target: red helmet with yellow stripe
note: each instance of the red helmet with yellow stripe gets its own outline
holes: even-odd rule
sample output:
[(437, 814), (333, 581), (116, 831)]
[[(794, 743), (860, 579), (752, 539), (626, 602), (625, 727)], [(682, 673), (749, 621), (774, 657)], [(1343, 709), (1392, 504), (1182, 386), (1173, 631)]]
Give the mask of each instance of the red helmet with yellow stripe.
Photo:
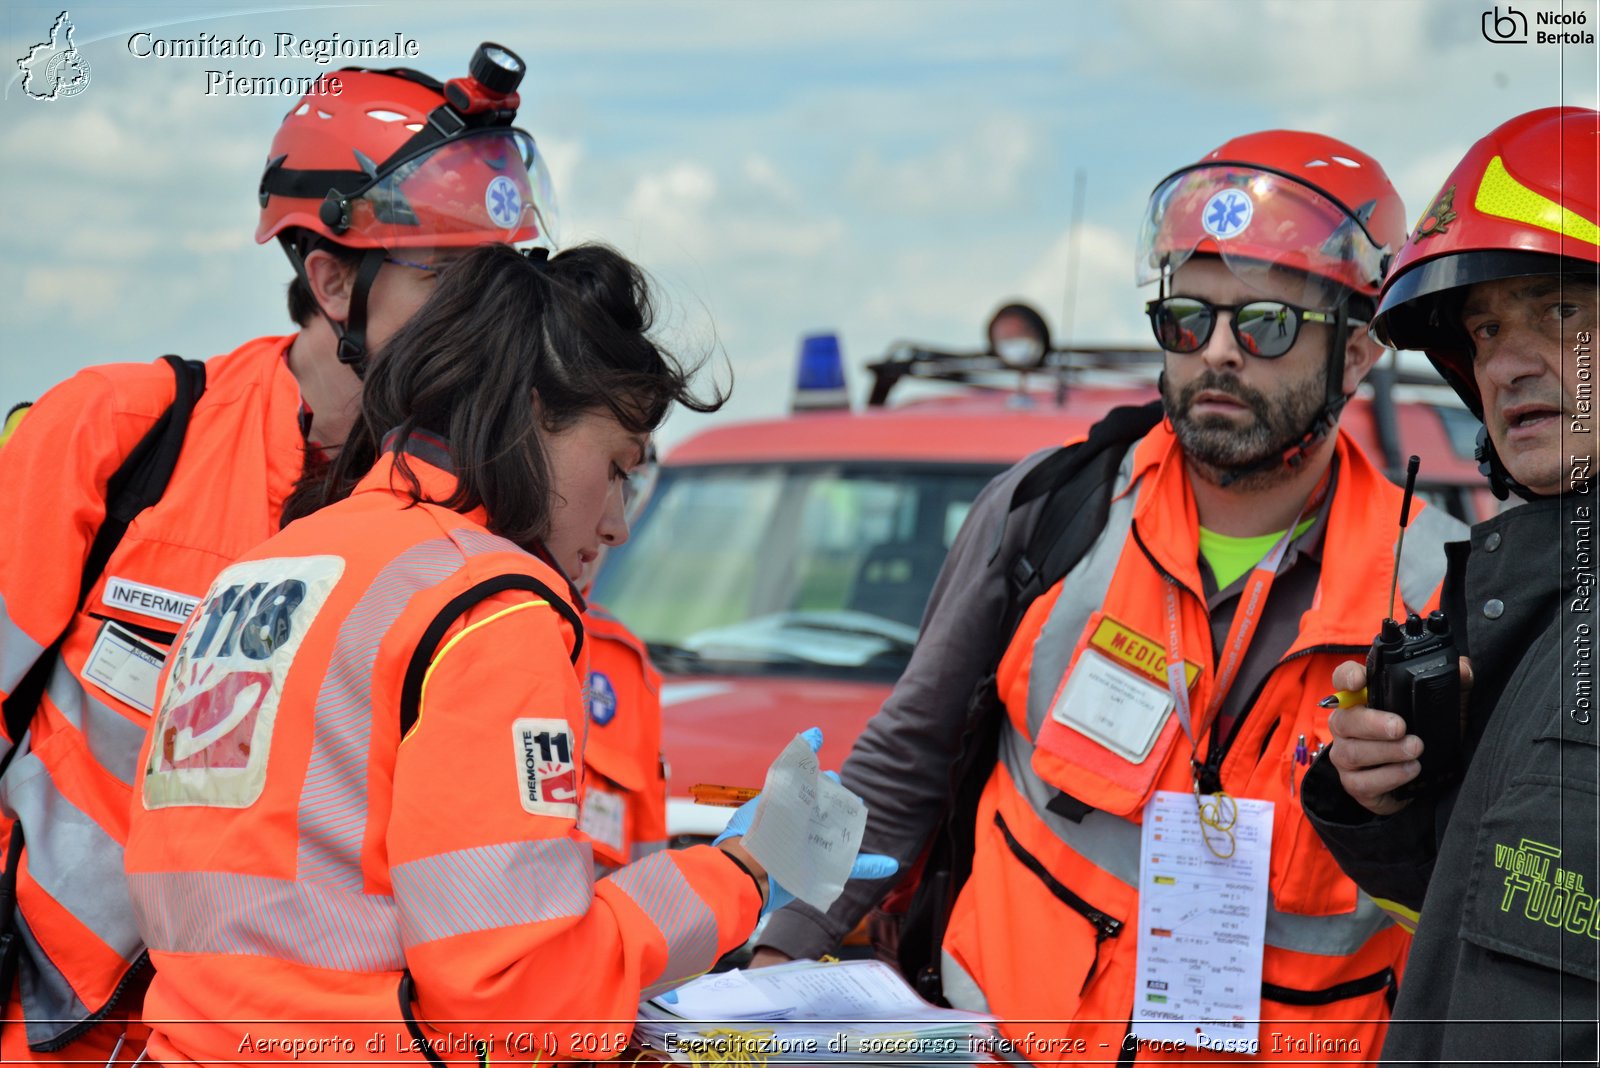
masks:
[(1482, 400), (1472, 371), (1473, 347), (1458, 317), (1468, 286), (1502, 279), (1580, 270), (1592, 278), (1600, 261), (1600, 112), (1580, 107), (1554, 107), (1531, 111), (1507, 121), (1478, 141), (1455, 167), (1405, 243), (1384, 286), (1373, 330), (1389, 346), (1423, 351), (1470, 408), (1482, 417)]

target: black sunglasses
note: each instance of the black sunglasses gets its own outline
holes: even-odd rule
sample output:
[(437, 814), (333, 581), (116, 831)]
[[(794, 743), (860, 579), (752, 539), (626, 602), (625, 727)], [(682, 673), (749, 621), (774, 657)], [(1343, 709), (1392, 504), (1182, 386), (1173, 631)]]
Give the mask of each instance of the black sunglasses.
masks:
[(1260, 300), (1232, 305), (1214, 304), (1201, 298), (1173, 296), (1147, 302), (1146, 308), (1158, 345), (1166, 351), (1183, 354), (1197, 353), (1208, 343), (1216, 324), (1218, 312), (1230, 312), (1230, 328), (1241, 349), (1248, 354), (1262, 359), (1274, 359), (1285, 355), (1295, 344), (1302, 322), (1332, 324), (1335, 314), (1303, 308), (1282, 301)]

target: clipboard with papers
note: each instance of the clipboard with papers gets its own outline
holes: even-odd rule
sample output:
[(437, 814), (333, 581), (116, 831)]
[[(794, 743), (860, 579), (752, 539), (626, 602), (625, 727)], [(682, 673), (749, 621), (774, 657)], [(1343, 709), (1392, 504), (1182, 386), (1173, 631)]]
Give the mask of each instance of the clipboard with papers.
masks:
[(700, 1065), (820, 1064), (834, 1061), (854, 1063), (983, 1063), (991, 1060), (997, 1035), (993, 1016), (933, 1006), (919, 997), (894, 969), (878, 960), (823, 962), (804, 960), (760, 969), (708, 974), (641, 1003), (633, 1040), (634, 1047), (653, 1059)]

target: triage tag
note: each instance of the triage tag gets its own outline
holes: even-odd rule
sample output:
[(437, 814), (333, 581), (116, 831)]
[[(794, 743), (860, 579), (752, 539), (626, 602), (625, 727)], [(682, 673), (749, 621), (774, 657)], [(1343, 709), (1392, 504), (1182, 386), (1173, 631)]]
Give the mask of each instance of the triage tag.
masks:
[(1132, 1032), (1143, 1040), (1181, 1042), (1198, 1049), (1254, 1055), (1259, 1049), (1260, 990), (1268, 900), (1273, 812), (1272, 802), (1236, 798), (1237, 816), (1226, 829), (1202, 828), (1194, 793), (1157, 790), (1147, 807), (1142, 827), (1137, 947)]
[(825, 911), (841, 893), (857, 855), (866, 822), (866, 806), (848, 790), (820, 772), (816, 755), (802, 737), (793, 739), (767, 772), (762, 798), (749, 831), (743, 837), (743, 845), (768, 872), (771, 879), (811, 906)]
[(166, 660), (167, 650), (147, 641), (113, 621), (105, 621), (85, 662), (83, 676), (104, 691), (148, 715), (153, 715), (159, 676)]

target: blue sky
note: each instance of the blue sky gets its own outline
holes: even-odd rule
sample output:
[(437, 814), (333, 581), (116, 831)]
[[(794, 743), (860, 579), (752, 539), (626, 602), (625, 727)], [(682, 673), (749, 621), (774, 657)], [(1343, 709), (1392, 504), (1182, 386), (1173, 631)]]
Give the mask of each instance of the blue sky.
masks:
[[(1073, 336), (1084, 343), (1145, 340), (1131, 260), (1144, 199), (1159, 179), (1236, 134), (1275, 126), (1317, 130), (1347, 139), (1384, 162), (1415, 220), (1464, 148), (1502, 119), (1531, 108), (1562, 103), (1596, 106), (1600, 68), (1594, 46), (1489, 44), (1474, 0), (990, 0), (428, 3), (338, 5), (72, 3), (69, 9), (92, 80), (79, 96), (47, 103), (28, 99), (13, 76), (15, 60), (46, 36), (62, 5), (13, 0), (4, 10), (3, 147), (0, 279), (0, 407), (33, 395), (88, 363), (222, 352), (250, 337), (289, 330), (281, 295), (290, 270), (275, 246), (254, 245), (255, 187), (274, 130), (291, 99), (205, 95), (205, 69), (233, 69), (242, 75), (309, 76), (334, 68), (272, 55), (273, 35), (415, 38), (421, 53), (411, 64), (443, 78), (459, 74), (478, 40), (500, 40), (528, 60), (522, 119), (551, 161), (562, 205), (562, 240), (605, 239), (640, 261), (663, 287), (669, 343), (725, 361), (735, 374), (735, 398), (719, 417), (675, 416), (662, 435), (670, 443), (711, 419), (752, 418), (785, 410), (799, 336), (838, 329), (857, 396), (866, 388), (859, 366), (902, 337), (955, 347), (977, 344), (988, 312), (1015, 296), (1035, 301), (1058, 331), (1063, 323), (1073, 171), (1088, 175)], [(262, 60), (134, 58), (127, 37), (141, 29), (165, 38), (208, 33), (264, 39)], [(1539, 12), (1581, 13), (1596, 33), (1596, 0), (1516, 4), (1532, 23)]]

